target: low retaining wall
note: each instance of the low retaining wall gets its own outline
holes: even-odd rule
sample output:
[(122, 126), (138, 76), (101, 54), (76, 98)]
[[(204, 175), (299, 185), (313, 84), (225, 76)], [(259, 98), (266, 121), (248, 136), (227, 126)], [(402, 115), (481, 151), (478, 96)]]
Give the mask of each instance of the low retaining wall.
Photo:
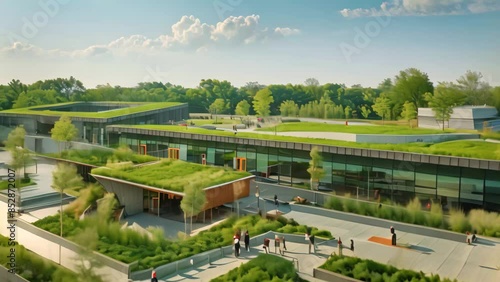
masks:
[(7, 268), (3, 267), (5, 266), (0, 265), (0, 277), (4, 277), (2, 279), (2, 281), (9, 282), (30, 282), (17, 274), (10, 273)]
[(325, 270), (317, 268), (313, 268), (313, 277), (323, 280), (327, 281), (336, 282), (355, 282), (362, 281), (352, 278), (339, 274)]

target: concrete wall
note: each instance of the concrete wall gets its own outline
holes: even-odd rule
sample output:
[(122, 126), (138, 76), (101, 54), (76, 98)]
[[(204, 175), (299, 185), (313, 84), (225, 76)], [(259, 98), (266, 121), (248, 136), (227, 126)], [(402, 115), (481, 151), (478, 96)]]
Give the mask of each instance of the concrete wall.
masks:
[(133, 185), (121, 182), (116, 179), (100, 176), (94, 176), (103, 186), (107, 192), (114, 193), (117, 197), (121, 205), (125, 205), (125, 211), (128, 216), (144, 212), (143, 211), (143, 189)]
[[(59, 246), (61, 246), (61, 265), (73, 271), (76, 271), (81, 261), (81, 257), (79, 253), (79, 247), (74, 243), (32, 225), (19, 218), (15, 222), (15, 237), (17, 242), (26, 248), (56, 263), (59, 263)], [(130, 268), (128, 264), (125, 264), (95, 252), (96, 259), (101, 263), (101, 267), (96, 269), (96, 273), (102, 276), (105, 280), (114, 281), (127, 281)], [(7, 200), (4, 195), (0, 195), (0, 214), (4, 215), (0, 221), (0, 234), (9, 237), (10, 234), (7, 228), (8, 224), (6, 215), (7, 213)]]
[(30, 282), (19, 275), (8, 272), (8, 269), (1, 265), (0, 266), (0, 276), (2, 280), (0, 281), (9, 282)]
[(321, 269), (317, 268), (313, 268), (313, 277), (326, 281), (345, 282), (353, 282), (362, 281), (356, 279), (341, 275), (336, 273)]

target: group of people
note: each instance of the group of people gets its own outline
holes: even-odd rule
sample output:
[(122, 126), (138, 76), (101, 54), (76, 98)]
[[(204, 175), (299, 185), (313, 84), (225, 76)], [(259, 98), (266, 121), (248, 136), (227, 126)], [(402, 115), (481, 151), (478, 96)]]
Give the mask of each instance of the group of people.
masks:
[[(233, 237), (233, 246), (235, 257), (238, 258), (240, 254), (241, 244), (240, 242), (241, 238), (241, 234), (239, 230)], [(250, 250), (250, 236), (248, 231), (247, 229), (243, 235), (244, 246), (246, 251), (249, 252)]]

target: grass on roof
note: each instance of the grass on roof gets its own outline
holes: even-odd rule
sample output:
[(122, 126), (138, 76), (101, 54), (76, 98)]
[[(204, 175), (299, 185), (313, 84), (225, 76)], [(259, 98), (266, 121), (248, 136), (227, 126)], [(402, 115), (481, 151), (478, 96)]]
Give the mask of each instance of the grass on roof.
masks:
[(359, 134), (375, 134), (398, 135), (408, 135), (431, 134), (443, 134), (456, 132), (456, 130), (449, 129), (445, 129), (445, 131), (435, 129), (415, 128), (409, 128), (408, 126), (392, 125), (352, 125), (346, 126), (342, 124), (332, 124), (316, 122), (299, 122), (297, 123), (288, 123), (280, 124), (276, 127), (271, 127), (256, 129), (256, 131), (267, 131), (274, 132), (275, 130), (278, 132), (333, 132)]
[[(103, 166), (107, 164), (109, 159), (113, 158), (114, 156), (118, 156), (116, 149), (115, 151), (99, 149), (84, 150), (80, 150), (72, 149), (73, 150), (63, 151), (61, 154), (57, 153), (53, 153), (41, 154), (50, 157), (63, 159), (71, 161), (83, 163), (95, 166)], [(130, 161), (135, 164), (139, 164), (158, 160), (155, 157), (147, 155), (142, 155), (131, 153), (126, 156), (122, 159), (118, 159), (118, 161)]]
[(224, 168), (185, 162), (185, 161), (170, 159), (166, 159), (157, 163), (149, 165), (145, 165), (140, 167), (131, 167), (116, 169), (112, 169), (104, 167), (93, 169), (92, 174), (111, 177), (136, 183), (178, 192), (183, 192), (185, 186), (190, 185), (199, 188), (205, 188), (239, 179), (244, 177), (251, 176), (249, 172), (235, 171), (230, 168)]
[(132, 106), (123, 108), (117, 109), (101, 112), (70, 112), (53, 110), (36, 110), (40, 108), (53, 107), (75, 104), (81, 102), (72, 102), (70, 103), (65, 103), (39, 106), (15, 109), (13, 109), (2, 111), (0, 113), (20, 114), (31, 115), (56, 116), (61, 116), (65, 114), (71, 117), (92, 118), (111, 118), (124, 115), (155, 110), (176, 106), (183, 103), (171, 102), (145, 103), (119, 102), (101, 102), (104, 103), (123, 104), (126, 105), (128, 104)]
[(235, 134), (230, 131), (211, 130), (198, 128), (187, 128), (183, 126), (147, 125), (134, 125), (130, 126), (114, 126), (117, 127), (126, 127), (189, 133), (220, 136), (244, 138), (264, 140), (302, 143), (322, 145), (338, 146), (354, 148), (361, 148), (382, 150), (408, 152), (436, 155), (441, 155), (496, 160), (500, 160), (500, 143), (486, 142), (482, 140), (473, 141), (469, 140), (451, 141), (434, 144), (417, 142), (418, 143), (391, 144), (361, 143), (315, 138), (311, 138), (284, 136), (246, 132), (238, 132)]

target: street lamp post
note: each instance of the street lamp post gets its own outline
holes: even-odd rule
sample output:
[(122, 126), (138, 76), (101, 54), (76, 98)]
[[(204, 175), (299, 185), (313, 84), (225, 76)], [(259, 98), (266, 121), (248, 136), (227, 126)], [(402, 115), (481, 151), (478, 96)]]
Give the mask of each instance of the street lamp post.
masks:
[(260, 206), (260, 191), (258, 185), (256, 185), (256, 189), (255, 196), (257, 199), (258, 210), (258, 214), (261, 215)]

